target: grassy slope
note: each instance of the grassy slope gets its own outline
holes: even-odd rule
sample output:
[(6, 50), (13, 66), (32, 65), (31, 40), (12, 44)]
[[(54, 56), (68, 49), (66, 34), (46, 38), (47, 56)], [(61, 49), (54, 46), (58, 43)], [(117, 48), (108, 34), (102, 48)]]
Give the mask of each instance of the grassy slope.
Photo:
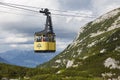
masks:
[(12, 65), (1, 63), (0, 64), (0, 80), (2, 77), (13, 78), (18, 78), (20, 75), (21, 77), (25, 76), (26, 72), (30, 69), (24, 67), (20, 67), (18, 66)]

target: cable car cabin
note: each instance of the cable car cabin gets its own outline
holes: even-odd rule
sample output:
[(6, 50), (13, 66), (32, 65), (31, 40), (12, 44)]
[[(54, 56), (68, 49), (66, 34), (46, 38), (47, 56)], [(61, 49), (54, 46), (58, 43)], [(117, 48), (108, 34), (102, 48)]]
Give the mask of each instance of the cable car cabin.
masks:
[(40, 11), (40, 13), (43, 13), (47, 16), (45, 28), (44, 30), (39, 32), (35, 32), (34, 37), (34, 51), (37, 52), (55, 52), (56, 51), (56, 47), (55, 34), (53, 31), (51, 17), (50, 13), (48, 9), (43, 9), (45, 10)]
[(34, 38), (35, 36), (34, 45), (34, 51), (37, 52), (55, 52), (56, 50), (56, 45), (55, 38), (55, 34), (54, 33), (50, 34), (52, 33), (46, 33), (46, 34), (39, 32), (35, 33), (35, 34)]

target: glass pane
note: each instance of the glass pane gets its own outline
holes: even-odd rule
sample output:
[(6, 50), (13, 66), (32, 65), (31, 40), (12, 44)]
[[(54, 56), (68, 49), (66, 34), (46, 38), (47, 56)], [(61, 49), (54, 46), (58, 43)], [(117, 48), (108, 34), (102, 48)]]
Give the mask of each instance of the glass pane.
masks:
[(43, 41), (49, 41), (49, 38), (47, 36), (43, 36)]
[(35, 41), (37, 42), (41, 42), (42, 40), (42, 36), (35, 36)]
[(55, 36), (51, 34), (50, 36), (49, 34), (49, 40), (50, 42), (54, 42), (55, 40)]

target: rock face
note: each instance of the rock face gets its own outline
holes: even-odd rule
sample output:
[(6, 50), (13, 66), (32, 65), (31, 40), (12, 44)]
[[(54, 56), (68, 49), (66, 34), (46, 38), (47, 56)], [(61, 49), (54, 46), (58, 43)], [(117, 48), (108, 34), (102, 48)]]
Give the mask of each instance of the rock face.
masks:
[[(40, 66), (44, 67), (61, 68), (70, 68), (70, 67), (74, 68), (78, 68), (84, 71), (87, 71), (93, 74), (97, 74), (98, 73), (98, 75), (112, 77), (117, 75), (116, 79), (118, 76), (119, 78), (120, 72), (119, 74), (120, 68), (120, 8), (118, 8), (105, 14), (93, 21), (80, 28), (80, 30), (77, 36), (71, 44), (61, 53), (48, 62)], [(97, 73), (95, 73), (96, 71)]]

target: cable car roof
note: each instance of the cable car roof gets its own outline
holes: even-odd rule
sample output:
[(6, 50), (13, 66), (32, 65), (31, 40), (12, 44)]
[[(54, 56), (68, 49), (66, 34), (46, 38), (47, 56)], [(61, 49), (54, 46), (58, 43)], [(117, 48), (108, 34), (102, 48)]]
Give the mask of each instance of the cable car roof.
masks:
[(39, 36), (42, 35), (52, 34), (56, 34), (50, 31), (44, 30), (43, 31), (35, 32), (35, 35)]

